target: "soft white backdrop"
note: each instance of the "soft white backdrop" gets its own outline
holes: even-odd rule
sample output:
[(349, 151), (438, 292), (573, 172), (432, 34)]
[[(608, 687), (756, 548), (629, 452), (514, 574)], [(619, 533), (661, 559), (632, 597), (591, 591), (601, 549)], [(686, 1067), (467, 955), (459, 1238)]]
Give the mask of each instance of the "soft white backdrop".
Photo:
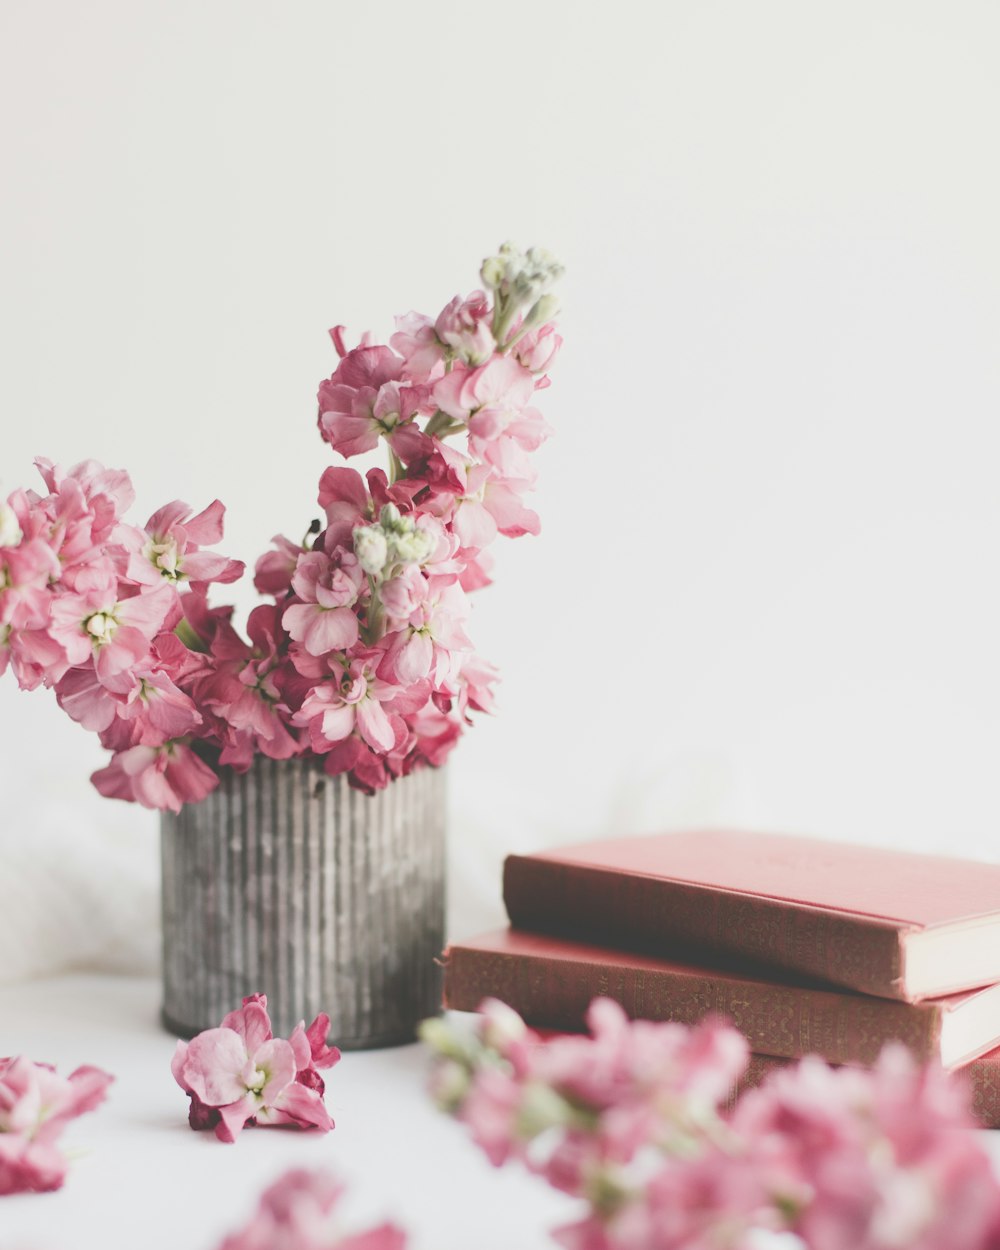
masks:
[[(10, 0), (0, 7), (2, 166), (2, 489), (28, 482), (36, 453), (68, 463), (90, 455), (133, 472), (141, 517), (178, 495), (200, 507), (218, 495), (229, 506), (226, 551), (251, 561), (278, 530), (298, 535), (315, 512), (315, 480), (327, 459), (314, 427), (315, 384), (335, 363), (325, 329), (338, 321), (388, 334), (393, 312), (431, 310), (476, 284), (478, 259), (507, 237), (548, 246), (566, 260), (564, 349), (543, 407), (557, 434), (540, 456), (543, 536), (507, 544), (473, 618), (474, 640), (504, 671), (500, 715), (468, 735), (452, 766), (455, 933), (499, 921), (499, 864), (504, 851), (618, 831), (726, 822), (997, 858), (1000, 677), (998, 666), (1000, 175), (996, 158), (1000, 11), (991, 3), (544, 3), (153, 0)], [(155, 964), (155, 817), (93, 795), (86, 779), (102, 752), (42, 694), (0, 683), (1, 980), (71, 964), (146, 970)]]

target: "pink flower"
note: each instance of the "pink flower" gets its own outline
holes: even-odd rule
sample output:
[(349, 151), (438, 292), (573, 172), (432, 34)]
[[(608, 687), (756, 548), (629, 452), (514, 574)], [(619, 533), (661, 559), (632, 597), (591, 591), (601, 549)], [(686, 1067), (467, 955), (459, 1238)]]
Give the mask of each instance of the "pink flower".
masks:
[(390, 338), (390, 346), (403, 358), (402, 377), (408, 380), (423, 383), (439, 378), (444, 372), (445, 347), (437, 333), (432, 319), (415, 311), (396, 318), (396, 331)]
[(53, 511), (57, 518), (65, 518), (67, 509), (56, 500), (69, 501), (69, 510), (75, 511), (82, 506), (90, 520), (89, 544), (93, 546), (107, 541), (119, 519), (133, 504), (135, 495), (129, 475), (123, 470), (109, 470), (95, 460), (84, 461), (65, 471), (47, 459), (39, 457), (34, 462), (53, 498)]
[(195, 1129), (213, 1128), (219, 1141), (233, 1142), (246, 1124), (319, 1129), (326, 1132), (334, 1127), (322, 1100), (323, 1084), (316, 1067), (330, 1067), (340, 1059), (340, 1051), (327, 1047), (318, 1035), (329, 1027), (328, 1017), (318, 1017), (308, 1031), (298, 1025), (291, 1042), (273, 1037), (265, 995), (255, 994), (244, 999), (241, 1009), (227, 1014), (219, 1028), (206, 1030), (187, 1043), (179, 1040), (171, 1066), (176, 1082), (191, 1096), (190, 1123)]
[(513, 537), (540, 533), (540, 522), (537, 514), (524, 506), (514, 486), (501, 480), (492, 468), (486, 465), (476, 465), (469, 468), (464, 494), (457, 500), (453, 526), (463, 548), (480, 549), (492, 543), (498, 532)]
[(382, 435), (390, 435), (398, 425), (411, 419), (420, 403), (414, 393), (390, 386), (402, 378), (403, 360), (387, 347), (366, 346), (354, 349), (345, 355), (332, 376), (321, 384), (318, 392), (319, 426), (323, 438), (346, 457), (375, 449)]
[(65, 1178), (67, 1160), (55, 1144), (70, 1120), (96, 1108), (103, 1100), (113, 1077), (93, 1067), (80, 1067), (67, 1078), (59, 1077), (50, 1066), (33, 1063), (24, 1058), (0, 1059), (0, 1195), (29, 1191), (42, 1192), (60, 1188)]
[(743, 1096), (732, 1118), (732, 1129), (752, 1146), (754, 1166), (790, 1215), (791, 1226), (813, 1250), (837, 1250), (846, 1244), (861, 1250), (980, 1250), (1000, 1220), (1000, 1192), (989, 1160), (969, 1130), (973, 1124), (963, 1086), (932, 1065), (919, 1067), (902, 1045), (887, 1045), (874, 1070), (832, 1069), (814, 1057), (773, 1075), (763, 1086)]
[(563, 341), (551, 322), (534, 329), (530, 330), (519, 339), (513, 349), (513, 354), (518, 361), (534, 375), (544, 374), (554, 362)]
[(282, 624), (294, 640), (302, 643), (311, 655), (317, 656), (351, 647), (357, 642), (359, 634), (357, 617), (352, 610), (364, 585), (364, 575), (353, 552), (341, 551), (332, 559), (323, 552), (313, 551), (299, 557), (291, 585), (300, 602), (286, 608), (282, 616)]
[(166, 505), (150, 517), (143, 532), (127, 527), (123, 536), (130, 551), (127, 568), (128, 577), (138, 583), (156, 585), (164, 581), (172, 585), (184, 580), (204, 585), (210, 582), (230, 583), (238, 579), (244, 571), (244, 563), (200, 549), (222, 541), (224, 506), (217, 499), (194, 518), (190, 506), (179, 501)]
[(443, 764), (473, 714), (491, 708), (494, 671), (473, 656), (464, 629), (467, 592), (489, 585), (493, 539), (538, 532), (539, 520), (521, 498), (536, 476), (531, 456), (548, 432), (530, 403), (560, 342), (550, 323), (557, 304), (547, 291), (562, 269), (545, 252), (504, 246), (480, 271), (489, 296), (480, 291), (451, 300), (434, 320), (415, 313), (399, 320), (390, 346), (377, 345), (368, 333), (348, 352), (342, 326), (330, 331), (341, 363), (318, 388), (320, 433), (347, 457), (388, 443), (388, 472), (331, 466), (322, 473), (317, 497), (326, 519), (311, 521), (299, 545), (281, 537), (256, 564), (255, 587), (276, 601), (250, 612), (246, 642), (232, 626), (233, 607), (208, 606), (207, 584), (234, 581), (244, 566), (207, 549), (222, 538), (224, 509), (217, 499), (198, 514), (175, 499), (138, 528), (124, 519), (134, 495), (128, 475), (87, 460), (66, 471), (45, 460), (36, 461), (48, 494), (16, 489), (0, 507), (0, 674), (10, 668), (22, 688), (54, 687), (61, 706), (114, 754), (93, 780), (103, 794), (173, 811), (211, 791), (221, 766), (247, 770), (257, 754), (286, 760), (308, 748), (324, 756), (324, 769), (369, 793), (418, 768)]
[(467, 371), (455, 370), (434, 385), (433, 399), (442, 410), (455, 419), (468, 423), (471, 432), (484, 439), (496, 438), (521, 416), (532, 398), (535, 388), (533, 376), (511, 357), (495, 357), (480, 367)]
[(436, 686), (442, 683), (459, 667), (455, 653), (468, 649), (471, 645), (462, 627), (467, 613), (464, 593), (457, 583), (447, 578), (430, 578), (428, 582), (426, 596), (411, 613), (402, 629), (388, 636), (385, 657), (379, 667), (379, 677), (407, 686), (429, 677)]
[(159, 747), (137, 745), (116, 754), (109, 765), (93, 774), (91, 780), (96, 789), (106, 797), (135, 801), (148, 808), (178, 812), (185, 803), (198, 802), (214, 790), (219, 782), (218, 775), (183, 742), (169, 742)]
[(405, 1250), (406, 1236), (400, 1229), (390, 1224), (384, 1224), (358, 1234), (342, 1234), (338, 1227), (336, 1208), (343, 1191), (342, 1185), (327, 1173), (294, 1169), (285, 1174), (262, 1194), (257, 1212), (243, 1229), (227, 1237), (218, 1250)]
[(121, 750), (134, 745), (161, 746), (170, 740), (182, 738), (193, 732), (203, 721), (191, 698), (177, 687), (164, 669), (148, 664), (102, 683), (92, 665), (70, 669), (57, 683), (55, 690), (60, 707), (85, 728), (103, 735), (117, 723), (118, 729), (112, 732), (113, 742), (102, 738), (104, 745)]
[[(394, 723), (382, 705), (396, 700), (402, 694), (394, 685), (379, 678), (369, 657), (350, 660), (345, 669), (334, 669), (334, 674), (340, 672), (339, 679), (323, 681), (312, 688), (293, 718), (293, 723), (308, 728), (313, 749), (321, 754), (327, 752), (333, 744), (344, 741), (357, 731), (366, 744), (376, 751), (384, 753), (392, 750), (402, 726)], [(422, 694), (422, 701), (426, 701), (426, 689)]]
[(299, 557), (303, 552), (303, 547), (280, 535), (276, 535), (272, 540), (275, 550), (267, 552), (259, 558), (255, 566), (254, 585), (258, 592), (280, 598), (291, 593), (291, 582)]
[(435, 322), (436, 337), (450, 350), (450, 355), (474, 366), (482, 365), (493, 356), (496, 346), (491, 327), (492, 308), (482, 290), (473, 292), (465, 301), (458, 295), (442, 310)]
[(129, 598), (119, 599), (119, 590), (114, 578), (101, 571), (92, 586), (56, 598), (52, 603), (50, 635), (62, 648), (69, 666), (79, 666), (92, 656), (98, 677), (103, 682), (148, 661), (154, 636), (160, 631), (176, 603), (175, 592), (167, 586), (159, 586)]

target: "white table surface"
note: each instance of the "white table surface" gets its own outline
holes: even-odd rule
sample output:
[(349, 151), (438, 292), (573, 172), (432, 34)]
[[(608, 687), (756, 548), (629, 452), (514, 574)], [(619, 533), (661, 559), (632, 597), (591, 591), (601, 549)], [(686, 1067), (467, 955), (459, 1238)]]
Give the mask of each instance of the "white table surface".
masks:
[[(186, 1123), (187, 1098), (174, 1082), (169, 1069), (175, 1042), (158, 1024), (159, 986), (154, 980), (80, 975), (0, 987), (0, 1052), (53, 1063), (64, 1073), (89, 1062), (117, 1076), (103, 1107), (71, 1123), (63, 1139), (73, 1159), (64, 1188), (53, 1194), (0, 1197), (0, 1250), (162, 1250), (215, 1250), (223, 1235), (246, 1222), (262, 1189), (290, 1166), (334, 1169), (351, 1187), (343, 1208), (347, 1225), (359, 1227), (390, 1217), (410, 1230), (409, 1250), (554, 1250), (546, 1230), (573, 1218), (578, 1206), (512, 1166), (493, 1170), (460, 1127), (436, 1111), (424, 1091), (429, 1056), (421, 1045), (348, 1054), (328, 1075), (326, 1100), (338, 1125), (330, 1135), (247, 1129), (233, 1146), (218, 1142), (211, 1133), (193, 1133)], [(1000, 1132), (980, 1134), (1000, 1164)]]
[(80, 975), (0, 987), (0, 1052), (53, 1063), (64, 1073), (85, 1062), (104, 1068), (117, 1078), (103, 1107), (71, 1123), (62, 1141), (74, 1159), (62, 1191), (0, 1197), (0, 1248), (7, 1250), (215, 1250), (223, 1235), (245, 1223), (262, 1189), (291, 1166), (325, 1167), (336, 1171), (351, 1187), (344, 1218), (356, 1228), (390, 1217), (410, 1230), (409, 1250), (553, 1250), (546, 1230), (573, 1218), (577, 1205), (512, 1167), (493, 1170), (460, 1127), (435, 1110), (424, 1090), (429, 1056), (420, 1044), (374, 1052), (349, 1052), (327, 1076), (327, 1103), (337, 1123), (327, 1136), (272, 1129), (247, 1129), (233, 1146), (220, 1143), (209, 1133), (193, 1133), (186, 1124), (187, 1099), (169, 1073), (175, 1041), (158, 1023), (159, 987), (154, 980)]

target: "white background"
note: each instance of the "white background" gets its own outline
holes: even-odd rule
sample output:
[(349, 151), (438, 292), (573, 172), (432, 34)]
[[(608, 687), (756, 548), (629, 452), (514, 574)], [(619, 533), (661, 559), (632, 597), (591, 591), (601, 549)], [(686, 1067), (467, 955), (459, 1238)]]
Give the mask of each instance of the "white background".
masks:
[[(470, 733), (451, 766), (455, 935), (498, 922), (502, 853), (611, 832), (727, 823), (998, 858), (998, 438), (1000, 11), (990, 3), (546, 3), (137, 0), (7, 0), (0, 8), (2, 164), (2, 489), (28, 483), (36, 453), (69, 464), (88, 455), (133, 472), (140, 519), (178, 495), (199, 507), (218, 496), (229, 506), (226, 552), (252, 561), (276, 531), (298, 536), (315, 513), (315, 483), (328, 458), (314, 427), (316, 382), (336, 364), (325, 330), (338, 321), (388, 335), (393, 313), (437, 308), (476, 285), (479, 259), (506, 238), (548, 246), (566, 260), (564, 349), (543, 407), (557, 434), (540, 456), (542, 537), (507, 543), (472, 623), (475, 642), (504, 671), (500, 715)], [(20, 695), (9, 676), (0, 686), (0, 980), (76, 963), (143, 971), (155, 967), (156, 817), (93, 795), (86, 777), (103, 753), (42, 694)]]

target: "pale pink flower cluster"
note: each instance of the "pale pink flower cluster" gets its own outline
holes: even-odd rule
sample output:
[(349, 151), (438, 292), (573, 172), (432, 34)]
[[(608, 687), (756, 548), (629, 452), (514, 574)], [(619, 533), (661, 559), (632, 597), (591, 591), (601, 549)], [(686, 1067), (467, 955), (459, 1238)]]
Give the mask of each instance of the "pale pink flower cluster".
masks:
[(19, 1057), (0, 1059), (0, 1195), (24, 1192), (44, 1192), (61, 1188), (67, 1169), (67, 1160), (57, 1142), (70, 1120), (96, 1108), (102, 1102), (113, 1077), (93, 1067), (80, 1067), (68, 1077), (60, 1077), (52, 1067)]
[(738, 1100), (731, 1115), (721, 1110), (747, 1062), (746, 1042), (735, 1030), (715, 1021), (696, 1027), (628, 1021), (617, 1003), (598, 999), (590, 1008), (591, 1037), (558, 1037), (545, 1043), (508, 1008), (488, 1000), (472, 1035), (438, 1020), (426, 1023), (423, 1034), (437, 1052), (431, 1087), (439, 1105), (462, 1120), (496, 1166), (516, 1158), (555, 1187), (586, 1201), (585, 1216), (554, 1234), (566, 1250), (746, 1250), (777, 1234), (813, 1250), (1000, 1250), (1000, 1183), (973, 1133), (964, 1086), (935, 1067), (920, 1068), (902, 1046), (888, 1046), (874, 1070), (834, 1069), (814, 1057), (779, 1072)]
[(405, 1233), (393, 1224), (386, 1223), (360, 1233), (344, 1233), (340, 1230), (337, 1207), (343, 1192), (343, 1185), (329, 1173), (294, 1168), (282, 1176), (262, 1194), (257, 1211), (243, 1229), (227, 1237), (218, 1250), (404, 1250), (406, 1243)]
[(196, 516), (180, 501), (165, 506), (140, 528), (122, 519), (134, 496), (128, 476), (88, 460), (67, 472), (39, 459), (48, 495), (16, 490), (0, 508), (0, 673), (10, 666), (22, 688), (52, 687), (62, 708), (114, 753), (110, 764), (92, 777), (102, 794), (174, 811), (214, 789), (220, 766), (247, 770), (258, 753), (277, 760), (311, 754), (323, 757), (325, 770), (371, 792), (420, 766), (442, 764), (474, 712), (490, 711), (496, 671), (473, 653), (466, 631), (469, 593), (488, 584), (492, 540), (539, 532), (538, 516), (523, 503), (536, 478), (531, 456), (549, 432), (533, 401), (560, 346), (551, 287), (562, 270), (545, 252), (505, 246), (482, 266), (484, 290), (453, 299), (435, 319), (413, 312), (399, 319), (388, 346), (364, 341), (348, 352), (341, 328), (332, 332), (341, 362), (318, 392), (320, 434), (341, 458), (387, 447), (390, 473), (331, 465), (320, 478), (318, 502), (324, 514), (301, 544), (281, 537), (255, 567), (255, 587), (274, 601), (253, 609), (244, 639), (231, 624), (233, 608), (208, 606), (207, 587), (239, 578), (244, 565), (203, 549), (221, 540), (223, 506), (217, 501)]
[(228, 1014), (219, 1027), (204, 1031), (188, 1042), (178, 1041), (171, 1067), (176, 1081), (190, 1097), (189, 1122), (194, 1130), (213, 1129), (219, 1140), (232, 1143), (246, 1125), (331, 1130), (334, 1126), (323, 1100), (325, 1086), (318, 1070), (332, 1067), (341, 1057), (339, 1049), (327, 1046), (330, 1017), (321, 1013), (307, 1029), (302, 1021), (287, 1041), (273, 1036), (265, 995), (255, 994), (244, 998), (241, 1008)]

